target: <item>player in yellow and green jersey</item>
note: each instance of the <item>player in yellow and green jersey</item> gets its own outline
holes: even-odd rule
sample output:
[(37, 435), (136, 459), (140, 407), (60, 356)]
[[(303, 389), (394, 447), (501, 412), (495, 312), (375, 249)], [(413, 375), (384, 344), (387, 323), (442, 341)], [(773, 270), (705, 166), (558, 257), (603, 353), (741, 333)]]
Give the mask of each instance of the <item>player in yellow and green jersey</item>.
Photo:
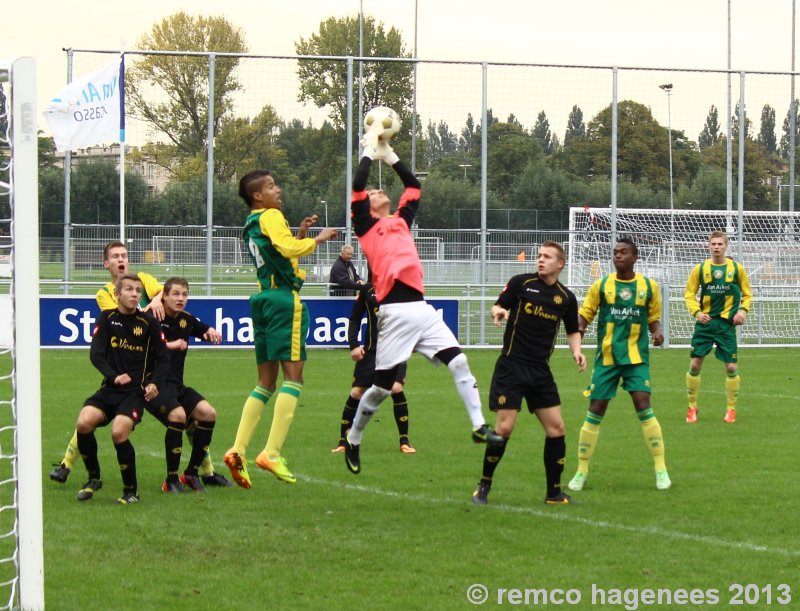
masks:
[(650, 405), (651, 385), (649, 363), (649, 343), (651, 335), (654, 346), (660, 346), (664, 339), (661, 326), (661, 300), (659, 288), (654, 280), (633, 271), (638, 257), (638, 248), (629, 238), (621, 238), (613, 249), (613, 261), (616, 271), (598, 280), (591, 286), (579, 311), (579, 330), (582, 334), (597, 316), (597, 348), (591, 385), (587, 393), (590, 400), (589, 408), (579, 436), (578, 469), (568, 486), (573, 491), (582, 491), (588, 476), (589, 463), (599, 435), (599, 428), (607, 409), (609, 401), (614, 397), (621, 380), (624, 389), (629, 392), (647, 444), (654, 461), (657, 490), (670, 489), (671, 483), (665, 463), (665, 452), (661, 428)]
[[(272, 395), (276, 393), (272, 424), (266, 445), (255, 461), (258, 467), (271, 473), (279, 480), (288, 483), (297, 482), (281, 453), (303, 388), (303, 368), (306, 357), (305, 343), (309, 325), (308, 307), (300, 300), (299, 293), (305, 278), (305, 271), (299, 268), (299, 258), (314, 252), (317, 246), (336, 236), (337, 230), (324, 228), (314, 238), (306, 237), (308, 228), (317, 221), (317, 214), (304, 218), (296, 237), (292, 234), (282, 210), (281, 189), (268, 170), (254, 170), (240, 179), (239, 194), (251, 210), (244, 225), (243, 239), (256, 269), (259, 291), (251, 296), (249, 301), (252, 319), (258, 382), (245, 401), (234, 444), (226, 453), (224, 459), (236, 483), (247, 490), (252, 486), (247, 467), (246, 451), (266, 405)], [(283, 381), (276, 394), (278, 371), (283, 371)]]
[(686, 418), (686, 423), (696, 423), (698, 419), (698, 394), (701, 382), (700, 374), (705, 358), (716, 345), (715, 357), (724, 363), (727, 376), (725, 386), (727, 396), (725, 422), (733, 424), (736, 420), (737, 398), (740, 386), (738, 364), (736, 326), (744, 324), (751, 305), (752, 297), (748, 275), (742, 265), (727, 257), (728, 237), (721, 231), (713, 231), (709, 237), (710, 257), (693, 268), (686, 283), (685, 302), (689, 313), (697, 320), (691, 341), (690, 368), (686, 375), (686, 381), (689, 407)]

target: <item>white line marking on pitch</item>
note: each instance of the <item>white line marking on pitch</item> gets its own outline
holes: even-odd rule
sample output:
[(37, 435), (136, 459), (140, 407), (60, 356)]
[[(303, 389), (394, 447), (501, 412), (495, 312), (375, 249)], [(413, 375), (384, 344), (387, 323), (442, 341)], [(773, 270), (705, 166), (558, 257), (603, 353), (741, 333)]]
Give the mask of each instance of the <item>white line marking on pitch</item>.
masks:
[[(629, 526), (613, 522), (593, 520), (560, 512), (536, 510), (530, 507), (522, 507), (503, 504), (492, 504), (485, 508), (480, 508), (481, 512), (487, 509), (511, 513), (528, 514), (543, 518), (580, 524), (597, 528), (605, 528), (646, 535), (656, 535), (679, 540), (684, 540), (713, 546), (774, 554), (789, 557), (800, 557), (800, 551), (771, 547), (743, 541), (732, 541), (715, 537), (697, 535), (666, 529), (656, 526)], [(465, 505), (470, 501), (450, 498), (437, 498), (423, 495), (411, 494), (356, 484), (351, 484), (315, 478), (295, 472), (300, 481), (312, 484), (330, 486), (387, 497), (437, 504), (456, 505)]]

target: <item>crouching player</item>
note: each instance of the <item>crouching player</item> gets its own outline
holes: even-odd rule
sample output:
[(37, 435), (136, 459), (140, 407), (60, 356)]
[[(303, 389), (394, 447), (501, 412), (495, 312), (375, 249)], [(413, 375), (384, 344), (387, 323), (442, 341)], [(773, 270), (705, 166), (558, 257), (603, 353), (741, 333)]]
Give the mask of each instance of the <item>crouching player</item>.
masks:
[(103, 311), (96, 322), (90, 349), (90, 361), (103, 374), (103, 381), (99, 390), (85, 401), (77, 420), (77, 445), (88, 473), (88, 480), (77, 494), (78, 501), (88, 501), (103, 486), (94, 430), (112, 421), (112, 435), (123, 483), (123, 491), (117, 502), (121, 504), (139, 502), (135, 450), (129, 439), (129, 435), (140, 421), (148, 401), (154, 400), (166, 381), (169, 368), (169, 359), (158, 322), (153, 318), (137, 310), (142, 291), (142, 282), (136, 275), (124, 274), (118, 278), (114, 289), (117, 302), (116, 309)]
[[(167, 461), (167, 478), (162, 486), (163, 492), (182, 492), (184, 484), (196, 492), (205, 492), (204, 483), (220, 486), (233, 486), (230, 482), (218, 473), (199, 478), (198, 470), (208, 451), (216, 421), (216, 410), (196, 389), (184, 385), (184, 368), (191, 337), (196, 337), (218, 345), (222, 339), (219, 332), (184, 310), (189, 298), (189, 286), (186, 278), (172, 277), (165, 282), (163, 294), (164, 317), (160, 324), (169, 352), (170, 365), (167, 386), (155, 401), (151, 401), (149, 408), (155, 417), (166, 422), (165, 446)], [(195, 428), (191, 454), (186, 468), (182, 474), (178, 475), (182, 450), (182, 435), (187, 423)], [(215, 478), (214, 482), (205, 481), (210, 478)]]

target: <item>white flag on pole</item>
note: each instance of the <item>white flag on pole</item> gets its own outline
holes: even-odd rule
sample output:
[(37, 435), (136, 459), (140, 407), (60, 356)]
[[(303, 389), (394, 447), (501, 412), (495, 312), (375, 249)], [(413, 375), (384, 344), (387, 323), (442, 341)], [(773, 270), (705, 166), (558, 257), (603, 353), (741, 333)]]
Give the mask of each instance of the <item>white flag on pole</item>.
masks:
[(124, 142), (124, 64), (121, 56), (111, 64), (97, 72), (72, 81), (53, 98), (43, 113), (53, 135), (57, 151), (70, 150), (108, 141)]

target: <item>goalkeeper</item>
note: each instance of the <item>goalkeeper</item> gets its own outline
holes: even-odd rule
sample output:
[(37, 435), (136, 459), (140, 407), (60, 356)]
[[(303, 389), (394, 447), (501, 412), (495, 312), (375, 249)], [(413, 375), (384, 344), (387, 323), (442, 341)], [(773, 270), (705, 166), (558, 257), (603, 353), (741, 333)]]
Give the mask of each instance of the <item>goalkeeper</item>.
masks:
[[(351, 209), (354, 229), (372, 272), (376, 297), (380, 306), (374, 382), (362, 397), (346, 440), (345, 459), (347, 468), (354, 473), (361, 472), (360, 449), (364, 430), (383, 400), (389, 396), (397, 375), (397, 370), (416, 350), (434, 363), (444, 363), (452, 374), (460, 397), (466, 408), (472, 424), (472, 438), (476, 443), (499, 442), (503, 440), (486, 425), (476, 381), (456, 338), (431, 305), (425, 303), (422, 266), (410, 229), (420, 205), (421, 186), (419, 181), (386, 142), (378, 138), (374, 129), (365, 134), (366, 145), (353, 182)], [(395, 170), (405, 187), (395, 212), (391, 214), (391, 200), (381, 189), (365, 190), (372, 162), (383, 158)]]
[(697, 320), (691, 341), (690, 368), (686, 375), (688, 400), (687, 423), (696, 423), (698, 419), (698, 394), (701, 382), (701, 370), (705, 358), (716, 344), (715, 357), (724, 363), (727, 376), (725, 383), (727, 402), (724, 421), (731, 424), (736, 422), (737, 397), (740, 387), (738, 365), (736, 325), (744, 325), (751, 303), (752, 297), (748, 275), (741, 264), (727, 257), (728, 238), (721, 230), (710, 233), (708, 245), (711, 257), (694, 267), (687, 281), (685, 291), (685, 302), (690, 314)]

